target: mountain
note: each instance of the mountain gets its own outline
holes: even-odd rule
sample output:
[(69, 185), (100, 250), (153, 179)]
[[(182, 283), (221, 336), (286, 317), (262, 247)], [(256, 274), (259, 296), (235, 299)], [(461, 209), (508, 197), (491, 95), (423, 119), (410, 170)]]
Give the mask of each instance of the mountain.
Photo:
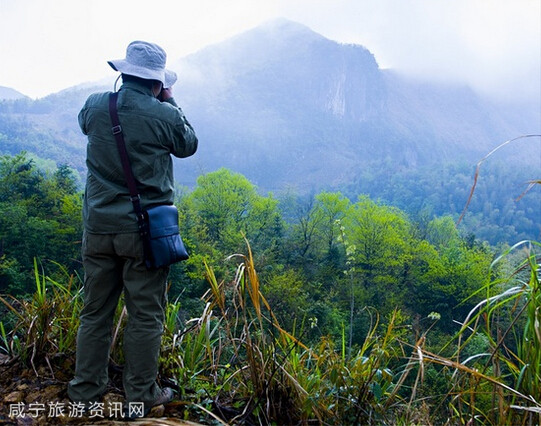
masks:
[(0, 86), (0, 101), (5, 100), (12, 100), (17, 99), (24, 98), (27, 96), (19, 92), (14, 89), (8, 87)]
[[(239, 171), (264, 188), (274, 189), (293, 184), (301, 188), (339, 185), (350, 180), (359, 173), (359, 169), (380, 164), (384, 160), (389, 160), (400, 169), (450, 161), (476, 162), (501, 142), (524, 133), (541, 128), (534, 109), (511, 119), (500, 107), (481, 97), (467, 87), (438, 84), (412, 80), (392, 71), (380, 69), (373, 55), (363, 46), (341, 44), (327, 39), (304, 26), (287, 20), (276, 20), (221, 43), (207, 48), (183, 59), (173, 65), (180, 77), (175, 92), (202, 139), (199, 155), (182, 166), (184, 170), (193, 167), (190, 173), (225, 166)], [(527, 161), (532, 155), (524, 155), (520, 161)]]
[(78, 170), (83, 176), (86, 172), (85, 165), (86, 141), (79, 128), (77, 115), (87, 96), (97, 90), (108, 90), (102, 86), (88, 87), (87, 86), (70, 88), (49, 96), (35, 100), (28, 98), (22, 98), (11, 101), (0, 102), (0, 154), (14, 155), (24, 150), (28, 152), (32, 157), (40, 159), (45, 163), (66, 164)]
[[(198, 174), (226, 167), (242, 173), (264, 190), (278, 190), (292, 185), (302, 190), (337, 187), (357, 179), (363, 171), (386, 164), (393, 164), (393, 172), (448, 162), (466, 161), (473, 164), (501, 142), (525, 133), (539, 132), (541, 127), (535, 108), (507, 108), (512, 114), (465, 87), (416, 81), (389, 70), (382, 70), (371, 52), (362, 46), (336, 43), (297, 23), (282, 19), (272, 21), (218, 44), (213, 45), (170, 64), (179, 73), (179, 81), (174, 89), (175, 96), (199, 135), (200, 149), (194, 157), (176, 162), (177, 182), (192, 186)], [(36, 101), (21, 99), (0, 104), (0, 153), (15, 153), (23, 149), (45, 158), (72, 165), (84, 173), (85, 140), (78, 129), (77, 114), (87, 95), (94, 90), (111, 90), (111, 87), (75, 87)], [(526, 164), (535, 156), (528, 154), (516, 160)]]

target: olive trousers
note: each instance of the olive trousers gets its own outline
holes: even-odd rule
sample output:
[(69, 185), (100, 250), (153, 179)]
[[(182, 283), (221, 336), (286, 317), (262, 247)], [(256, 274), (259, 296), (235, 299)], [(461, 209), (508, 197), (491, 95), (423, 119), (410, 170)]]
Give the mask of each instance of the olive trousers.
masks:
[(161, 268), (157, 270), (147, 270), (144, 262), (142, 242), (138, 233), (115, 234), (102, 235), (83, 232), (82, 257), (85, 271), (84, 286), (84, 302), (77, 337), (76, 363), (75, 376), (68, 386), (68, 395), (72, 401), (85, 403), (99, 401), (108, 384), (108, 368), (114, 315), (122, 291), (128, 315), (123, 337), (123, 346), (125, 361), (123, 376), (123, 384), (127, 402), (142, 402), (149, 406), (157, 397), (161, 390), (157, 384), (158, 365), (166, 302), (166, 282), (170, 268)]

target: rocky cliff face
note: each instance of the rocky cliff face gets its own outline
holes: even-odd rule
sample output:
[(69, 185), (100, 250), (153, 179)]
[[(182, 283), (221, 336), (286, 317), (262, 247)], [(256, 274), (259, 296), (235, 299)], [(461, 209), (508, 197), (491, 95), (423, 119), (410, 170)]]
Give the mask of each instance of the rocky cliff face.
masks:
[(197, 160), (199, 169), (211, 170), (223, 165), (238, 170), (266, 188), (275, 188), (287, 183), (309, 186), (324, 182), (339, 183), (373, 164), (389, 161), (397, 167), (409, 168), (434, 162), (463, 160), (475, 162), (497, 145), (520, 132), (515, 123), (500, 114), (491, 104), (466, 87), (426, 83), (405, 78), (396, 73), (380, 69), (372, 53), (362, 46), (340, 44), (325, 38), (302, 25), (284, 20), (274, 21), (185, 58), (175, 65), (181, 79), (177, 91), (203, 140)]
[[(287, 20), (276, 20), (202, 50), (171, 65), (179, 74), (175, 96), (198, 133), (201, 142), (197, 156), (176, 163), (178, 182), (192, 186), (198, 174), (224, 167), (240, 172), (264, 189), (280, 189), (287, 185), (295, 185), (302, 189), (345, 184), (364, 171), (392, 164), (391, 173), (410, 168), (452, 161), (465, 161), (474, 164), (497, 145), (520, 134), (541, 132), (537, 108), (498, 108), (466, 87), (437, 84), (411, 80), (391, 71), (380, 69), (373, 54), (362, 46), (341, 44), (327, 39), (304, 26)], [(68, 163), (84, 166), (85, 138), (79, 134), (76, 118), (85, 96), (92, 90), (86, 87), (36, 101), (27, 100), (16, 105), (0, 107), (0, 123), (13, 124), (13, 116), (25, 121), (25, 126), (16, 125), (18, 134), (10, 149), (26, 149), (24, 131), (41, 132), (45, 129), (51, 142), (50, 154), (45, 151), (49, 145), (41, 143), (42, 150), (38, 155), (67, 162), (57, 147), (67, 146), (80, 157)], [(520, 149), (523, 162), (535, 162), (539, 154)]]

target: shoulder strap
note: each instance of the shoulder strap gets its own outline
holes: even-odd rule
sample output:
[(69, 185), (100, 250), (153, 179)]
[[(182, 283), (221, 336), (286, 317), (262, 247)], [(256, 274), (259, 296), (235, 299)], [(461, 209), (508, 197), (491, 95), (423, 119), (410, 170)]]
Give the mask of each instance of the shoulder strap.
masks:
[(140, 197), (132, 170), (125, 143), (121, 127), (118, 116), (117, 105), (118, 92), (110, 93), (109, 100), (109, 109), (112, 125), (112, 132), (115, 137), (125, 176), (127, 185), (130, 193), (130, 197), (136, 214), (140, 229), (142, 231), (141, 227), (144, 219), (140, 201)]

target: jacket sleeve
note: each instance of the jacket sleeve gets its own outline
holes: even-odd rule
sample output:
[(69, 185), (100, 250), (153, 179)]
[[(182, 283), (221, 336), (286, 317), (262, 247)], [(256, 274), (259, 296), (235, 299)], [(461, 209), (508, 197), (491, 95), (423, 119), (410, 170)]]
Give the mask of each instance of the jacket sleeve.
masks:
[(197, 151), (198, 143), (198, 139), (193, 128), (186, 118), (182, 110), (175, 102), (173, 98), (165, 102), (167, 102), (176, 108), (178, 115), (175, 124), (171, 141), (171, 153), (175, 156), (181, 158), (189, 157)]
[(87, 114), (86, 102), (85, 105), (81, 110), (78, 115), (78, 122), (82, 132), (84, 135), (88, 135), (88, 132), (86, 126), (86, 112)]

